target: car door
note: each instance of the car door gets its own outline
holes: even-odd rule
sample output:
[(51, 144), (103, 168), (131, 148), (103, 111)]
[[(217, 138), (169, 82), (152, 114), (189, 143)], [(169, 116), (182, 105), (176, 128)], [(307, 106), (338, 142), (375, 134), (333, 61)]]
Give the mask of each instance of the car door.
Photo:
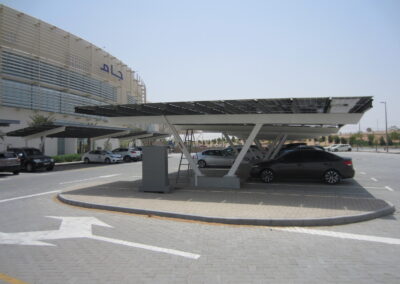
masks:
[(281, 177), (287, 178), (294, 177), (299, 177), (301, 176), (300, 171), (302, 159), (302, 151), (290, 151), (284, 155), (277, 160), (271, 167), (274, 172)]
[(322, 177), (324, 172), (331, 167), (331, 162), (328, 158), (326, 153), (323, 151), (315, 150), (304, 150), (303, 154), (301, 166), (299, 170), (302, 177), (307, 178), (315, 178)]

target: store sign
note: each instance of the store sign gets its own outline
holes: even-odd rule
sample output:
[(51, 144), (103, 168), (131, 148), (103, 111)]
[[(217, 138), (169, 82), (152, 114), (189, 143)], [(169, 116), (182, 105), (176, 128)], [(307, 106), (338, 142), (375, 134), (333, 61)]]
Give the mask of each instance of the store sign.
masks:
[(111, 75), (116, 77), (120, 80), (123, 80), (123, 75), (121, 71), (118, 71), (114, 72), (113, 67), (113, 65), (110, 66), (110, 68), (107, 64), (103, 64), (103, 66), (99, 69), (101, 70), (108, 73), (111, 73)]

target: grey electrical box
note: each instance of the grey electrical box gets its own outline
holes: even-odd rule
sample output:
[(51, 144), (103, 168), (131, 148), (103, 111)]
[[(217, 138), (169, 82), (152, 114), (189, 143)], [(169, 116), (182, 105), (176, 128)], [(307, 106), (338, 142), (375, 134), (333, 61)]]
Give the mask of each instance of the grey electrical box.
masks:
[(168, 146), (147, 146), (142, 148), (142, 184), (139, 189), (140, 191), (147, 192), (170, 192), (170, 188), (168, 176)]

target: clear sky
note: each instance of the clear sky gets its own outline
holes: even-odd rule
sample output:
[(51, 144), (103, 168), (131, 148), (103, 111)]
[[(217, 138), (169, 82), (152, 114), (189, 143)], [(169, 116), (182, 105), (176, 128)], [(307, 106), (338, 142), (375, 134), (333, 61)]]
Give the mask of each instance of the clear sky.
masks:
[[(3, 4), (43, 20), (80, 37), (104, 49), (139, 73), (146, 84), (150, 101), (173, 101), (297, 97), (364, 96), (375, 96), (374, 107), (361, 119), (361, 129), (372, 128), (384, 130), (384, 107), (379, 101), (387, 101), (388, 111), (388, 125), (400, 125), (400, 0), (352, 1), (303, 1), (231, 0), (227, 1), (123, 0), (70, 0), (66, 1), (44, 0), (0, 0)], [(359, 125), (346, 127), (343, 131), (357, 131)]]

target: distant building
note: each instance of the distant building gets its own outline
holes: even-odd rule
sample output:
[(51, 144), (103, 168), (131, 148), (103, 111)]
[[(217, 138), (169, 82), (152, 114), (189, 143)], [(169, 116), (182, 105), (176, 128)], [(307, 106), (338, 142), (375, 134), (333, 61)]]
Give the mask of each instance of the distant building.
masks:
[[(0, 119), (7, 119), (20, 120), (21, 124), (11, 126), (7, 128), (2, 127), (1, 131), (6, 132), (27, 126), (31, 116), (37, 113), (46, 116), (52, 115), (58, 120), (76, 123), (89, 123), (109, 126), (106, 118), (73, 113), (74, 107), (81, 105), (121, 104), (146, 102), (146, 89), (143, 82), (134, 71), (125, 64), (100, 48), (78, 37), (45, 22), (0, 4)], [(85, 142), (73, 138), (46, 138), (46, 153), (52, 155), (77, 152), (77, 146)], [(25, 146), (25, 141), (21, 138), (6, 137), (4, 141), (0, 139), (0, 151), (9, 145), (18, 146)], [(29, 140), (29, 146), (39, 147), (39, 139)]]

